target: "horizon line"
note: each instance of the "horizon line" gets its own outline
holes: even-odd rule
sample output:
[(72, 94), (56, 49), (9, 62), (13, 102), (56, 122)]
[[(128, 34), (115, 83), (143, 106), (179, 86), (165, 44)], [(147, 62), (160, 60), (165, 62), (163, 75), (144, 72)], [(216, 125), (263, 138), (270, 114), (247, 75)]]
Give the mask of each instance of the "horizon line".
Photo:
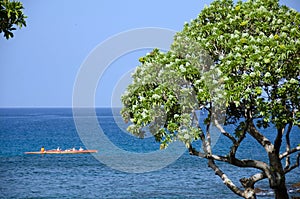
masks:
[(23, 108), (26, 109), (26, 108), (30, 109), (28, 108), (46, 108), (44, 109), (50, 108), (48, 109), (53, 108), (67, 108), (71, 109), (76, 108), (85, 108), (89, 109), (100, 108), (123, 108), (120, 106), (100, 106), (90, 107), (84, 106), (80, 107), (64, 106), (0, 106), (0, 109), (21, 108), (19, 109)]

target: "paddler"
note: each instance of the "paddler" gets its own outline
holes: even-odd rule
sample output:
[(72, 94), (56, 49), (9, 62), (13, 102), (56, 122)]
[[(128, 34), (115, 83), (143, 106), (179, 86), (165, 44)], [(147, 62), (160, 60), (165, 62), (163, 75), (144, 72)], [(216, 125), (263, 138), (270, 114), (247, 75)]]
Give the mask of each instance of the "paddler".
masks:
[(43, 145), (40, 150), (42, 154), (43, 153), (45, 152), (45, 149)]

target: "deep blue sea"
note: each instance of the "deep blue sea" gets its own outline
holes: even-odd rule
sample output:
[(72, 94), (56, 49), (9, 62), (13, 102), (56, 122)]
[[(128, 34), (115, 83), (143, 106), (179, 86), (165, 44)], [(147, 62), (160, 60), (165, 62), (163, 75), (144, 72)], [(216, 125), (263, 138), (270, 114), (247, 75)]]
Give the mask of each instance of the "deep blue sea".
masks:
[[(39, 151), (42, 145), (47, 149), (54, 149), (58, 147), (62, 149), (86, 147), (77, 131), (73, 118), (72, 109), (65, 108), (51, 108), (47, 109), (39, 108), (0, 109), (0, 198), (161, 198), (216, 198), (229, 199), (239, 198), (224, 186), (222, 182), (207, 165), (206, 160), (191, 156), (186, 152), (171, 163), (157, 170), (138, 173), (121, 171), (100, 160), (102, 155), (113, 154), (105, 151), (105, 146), (99, 146), (100, 149), (96, 156), (88, 154), (42, 155), (25, 155), (25, 151)], [(96, 109), (98, 122), (108, 139), (119, 148), (126, 151), (140, 153), (150, 153), (159, 149), (159, 144), (155, 142), (153, 137), (141, 139), (129, 135), (120, 128), (121, 124), (113, 115), (111, 109), (107, 108)], [(246, 169), (241, 169), (224, 164), (219, 164), (226, 174), (231, 177), (234, 183), (239, 184), (238, 180), (242, 177), (246, 177), (257, 172), (256, 170)], [(247, 156), (240, 152), (240, 156), (263, 159), (266, 157), (261, 146), (253, 147), (256, 143), (248, 136), (247, 143), (241, 146), (241, 151), (247, 152)], [(292, 195), (296, 194), (291, 187), (292, 184), (300, 181), (300, 167), (287, 175), (287, 185)], [(273, 198), (272, 192), (268, 187), (268, 181), (263, 181), (256, 185), (267, 192), (258, 195), (258, 198)], [(218, 147), (213, 149), (218, 153), (225, 152), (229, 142), (221, 138), (217, 142)], [(291, 140), (293, 145), (300, 144), (300, 128), (294, 128), (292, 134)], [(264, 132), (272, 139), (272, 127)], [(151, 163), (144, 162), (144, 167)], [(129, 163), (125, 161), (124, 165)]]

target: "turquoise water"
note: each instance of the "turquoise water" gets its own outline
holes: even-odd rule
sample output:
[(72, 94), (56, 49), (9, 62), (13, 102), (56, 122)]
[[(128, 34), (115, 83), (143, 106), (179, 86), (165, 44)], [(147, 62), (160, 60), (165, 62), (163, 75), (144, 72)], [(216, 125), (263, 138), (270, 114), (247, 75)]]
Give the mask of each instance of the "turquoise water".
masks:
[[(128, 173), (116, 170), (103, 163), (90, 154), (62, 155), (25, 155), (24, 151), (38, 151), (42, 145), (47, 149), (54, 149), (58, 147), (63, 149), (84, 147), (75, 127), (71, 109), (0, 109), (0, 116), (0, 198), (225, 198), (239, 198), (224, 186), (219, 178), (208, 168), (205, 160), (190, 156), (186, 152), (174, 162), (161, 169), (155, 171), (142, 173)], [(142, 140), (131, 136), (123, 132), (116, 123), (110, 109), (97, 109), (98, 121), (109, 139), (119, 147), (129, 151), (144, 152), (155, 151), (159, 146), (152, 137)], [(238, 185), (238, 179), (256, 172), (250, 169), (240, 169), (224, 164), (220, 164), (229, 176), (234, 176), (233, 181)], [(252, 158), (264, 159), (263, 150), (259, 147), (252, 148), (254, 141), (247, 137), (248, 143), (242, 146), (242, 150), (249, 153)], [(287, 175), (287, 182), (289, 189), (293, 183), (300, 181), (300, 168), (296, 168), (293, 173)], [(257, 185), (267, 192), (258, 196), (258, 198), (273, 198), (271, 190), (269, 190), (267, 181), (263, 181)], [(300, 129), (293, 129), (292, 143), (300, 143)], [(225, 151), (227, 142), (221, 138), (218, 143), (221, 147), (214, 150), (218, 152)]]

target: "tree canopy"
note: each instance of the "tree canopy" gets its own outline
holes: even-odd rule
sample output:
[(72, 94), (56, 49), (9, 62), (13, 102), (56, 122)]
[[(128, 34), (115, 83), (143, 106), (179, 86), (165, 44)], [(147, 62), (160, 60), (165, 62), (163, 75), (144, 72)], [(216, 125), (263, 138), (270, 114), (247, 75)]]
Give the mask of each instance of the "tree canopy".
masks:
[[(275, 190), (276, 198), (288, 198), (284, 175), (299, 166), (300, 153), (292, 165), (290, 156), (300, 150), (300, 146), (292, 146), (289, 139), (292, 128), (299, 128), (295, 133), (299, 133), (300, 121), (300, 114), (299, 110), (300, 98), (300, 13), (285, 6), (280, 5), (278, 0), (249, 0), (245, 2), (239, 1), (235, 4), (232, 0), (216, 0), (208, 6), (204, 8), (197, 18), (185, 24), (183, 30), (175, 35), (173, 43), (169, 51), (165, 53), (155, 49), (139, 60), (141, 64), (133, 74), (133, 81), (122, 98), (124, 106), (121, 112), (124, 119), (131, 122), (127, 130), (142, 138), (146, 127), (161, 144), (162, 149), (172, 142), (179, 140), (185, 143), (191, 154), (208, 159), (208, 164), (230, 189), (235, 193), (245, 198), (255, 198), (254, 186), (256, 182), (267, 178), (271, 188)], [(259, 145), (263, 147), (268, 157), (268, 161), (245, 159), (239, 159), (236, 154), (246, 135), (253, 137)], [(242, 187), (235, 185), (223, 172), (216, 163), (217, 160), (239, 167), (257, 168), (260, 172), (255, 175), (240, 180)], [(229, 153), (224, 155), (214, 154), (212, 150), (213, 144), (211, 140), (212, 125), (218, 128), (222, 136), (230, 139)], [(275, 140), (270, 140), (262, 133), (262, 129), (275, 126)], [(207, 111), (208, 116), (201, 121), (197, 113), (200, 109)], [(235, 125), (234, 132), (227, 132), (223, 126)], [(194, 142), (201, 142), (202, 151), (193, 147)], [(285, 150), (282, 146), (282, 136), (286, 136)], [(283, 158), (287, 162), (283, 166)]]
[(20, 28), (27, 25), (25, 19), (27, 18), (22, 11), (24, 8), (21, 2), (16, 1), (4, 0), (0, 0), (0, 33), (4, 32), (3, 33), (5, 38), (8, 39), (13, 37), (14, 36), (13, 31), (16, 30), (16, 26)]

